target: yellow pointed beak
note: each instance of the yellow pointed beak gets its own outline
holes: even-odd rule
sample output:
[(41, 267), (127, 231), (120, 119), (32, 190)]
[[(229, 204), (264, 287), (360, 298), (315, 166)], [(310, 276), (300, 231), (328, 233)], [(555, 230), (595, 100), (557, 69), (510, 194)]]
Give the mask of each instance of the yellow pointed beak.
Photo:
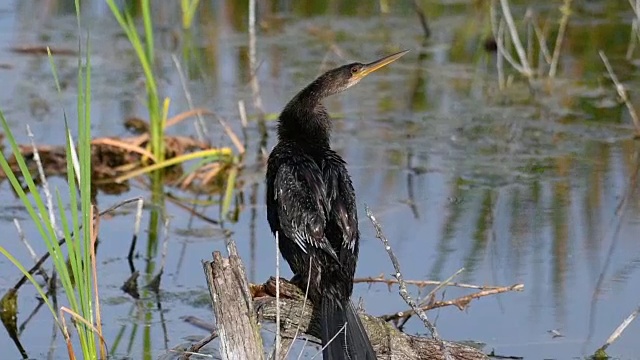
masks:
[(361, 71), (356, 74), (359, 80), (373, 72), (395, 61), (410, 51), (411, 50), (405, 50), (400, 52), (390, 55), (375, 61), (368, 64), (365, 64)]

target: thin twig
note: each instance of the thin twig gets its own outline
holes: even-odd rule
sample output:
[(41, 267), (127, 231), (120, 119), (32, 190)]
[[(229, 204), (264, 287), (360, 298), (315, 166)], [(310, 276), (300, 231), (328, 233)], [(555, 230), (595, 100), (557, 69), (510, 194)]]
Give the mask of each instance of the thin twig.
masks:
[[(519, 292), (524, 290), (524, 285), (519, 283), (514, 285), (490, 289), (480, 291), (450, 300), (440, 301), (434, 301), (419, 307), (419, 310), (425, 311), (448, 306), (454, 306), (461, 310), (464, 310), (472, 300), (487, 296), (495, 295), (500, 293), (509, 292)], [(407, 310), (380, 316), (380, 318), (386, 321), (394, 321), (404, 319), (413, 315), (417, 312), (412, 308)]]
[(516, 60), (505, 50), (504, 39), (504, 20), (500, 20), (498, 28), (498, 35), (496, 41), (497, 49), (499, 53), (514, 69), (520, 73), (525, 74), (526, 70), (522, 65), (518, 64)]
[(25, 246), (35, 264), (38, 265), (38, 271), (42, 276), (46, 283), (49, 283), (49, 277), (47, 273), (42, 266), (42, 264), (38, 264), (38, 257), (34, 250), (29, 243), (25, 235), (17, 218), (14, 218), (14, 224), (16, 228), (20, 240)]
[(567, 27), (569, 17), (571, 13), (570, 7), (571, 3), (571, 0), (564, 0), (563, 4), (560, 9), (562, 16), (558, 33), (554, 47), (553, 57), (550, 65), (549, 76), (550, 78), (554, 78), (556, 74), (560, 53), (561, 50), (565, 32)]
[[(310, 257), (309, 268), (307, 282), (304, 296), (303, 303), (300, 313), (298, 316), (301, 317), (303, 316), (307, 303), (309, 290), (310, 286), (311, 270), (313, 267), (313, 257)], [(300, 330), (301, 324), (299, 321), (293, 338), (295, 340), (298, 335)], [(301, 359), (305, 347), (307, 342), (308, 342), (308, 338), (306, 338), (305, 343), (302, 348), (298, 356), (298, 360)], [(284, 357), (286, 359), (289, 352), (293, 346), (293, 343), (292, 343)]]
[[(134, 201), (141, 200), (139, 197), (125, 200), (114, 205), (107, 209), (100, 212), (98, 216), (102, 216), (120, 207), (128, 204)], [(31, 275), (35, 273), (49, 257), (51, 253), (46, 252), (38, 261), (33, 267), (29, 269), (28, 273)], [(13, 287), (16, 290), (29, 280), (28, 279), (27, 276), (23, 275)], [(58, 245), (62, 246), (66, 242), (66, 238), (63, 237), (58, 240)], [(81, 223), (80, 227), (84, 226)]]
[[(428, 286), (439, 286), (439, 285), (463, 288), (483, 290), (489, 290), (503, 288), (499, 286), (486, 286), (471, 284), (451, 282), (442, 281), (424, 280), (406, 280), (405, 278), (404, 282), (408, 285), (412, 285), (416, 286), (420, 288)], [(385, 278), (384, 275), (381, 275), (377, 277), (370, 277), (358, 278), (354, 279), (354, 283), (381, 283), (389, 285), (399, 284), (397, 279)]]
[(640, 119), (629, 99), (626, 89), (620, 81), (614, 72), (612, 67), (607, 57), (604, 52), (600, 49), (599, 54), (603, 62), (612, 81), (614, 82), (616, 90), (618, 94), (625, 104), (628, 110), (633, 122), (636, 131), (636, 135), (640, 135)]
[(214, 330), (214, 331), (199, 341), (191, 345), (182, 355), (181, 360), (188, 360), (193, 354), (198, 355), (202, 356), (203, 355), (198, 353), (201, 349), (213, 340), (218, 337), (218, 332)]
[(280, 303), (279, 305), (280, 297), (280, 264), (279, 241), (279, 232), (276, 231), (275, 237), (276, 247), (276, 329), (275, 358), (278, 360), (280, 359), (280, 324)]
[[(171, 57), (175, 65), (183, 90), (186, 99), (190, 109), (194, 109), (192, 98), (189, 90), (187, 84), (180, 62), (176, 55), (172, 53)], [(199, 141), (204, 141), (204, 139), (208, 137), (208, 131), (206, 127), (205, 123), (200, 113), (197, 114), (197, 120), (195, 126)]]
[[(640, 39), (640, 0), (635, 0), (635, 4), (633, 0), (629, 0), (630, 5), (636, 17), (633, 22), (632, 25), (636, 25), (631, 27), (633, 32), (631, 35), (634, 39), (633, 43), (635, 44)], [(632, 55), (628, 50), (627, 57), (629, 60)]]
[(238, 102), (238, 108), (241, 122), (243, 138), (245, 146), (247, 144), (248, 136), (247, 132), (248, 122), (244, 101), (240, 100)]
[(634, 52), (637, 41), (637, 39), (636, 35), (638, 31), (638, 22), (635, 18), (632, 22), (631, 32), (630, 36), (629, 43), (626, 54), (626, 58), (627, 60), (631, 60)]
[(628, 326), (640, 313), (640, 305), (620, 324), (610, 336), (602, 347), (600, 347), (598, 351), (604, 351), (619, 337)]
[(461, 268), (452, 275), (450, 277), (430, 291), (425, 297), (426, 300), (431, 299), (434, 294), (439, 290), (444, 287), (449, 283), (456, 277), (466, 269), (462, 268)]
[(551, 55), (547, 45), (544, 32), (539, 26), (536, 21), (536, 16), (530, 13), (530, 22), (533, 26), (534, 32), (538, 41), (539, 47), (545, 61), (550, 64), (552, 60), (552, 55)]
[(43, 191), (45, 196), (49, 218), (52, 227), (56, 236), (61, 236), (61, 233), (57, 227), (56, 218), (54, 212), (52, 196), (46, 176), (44, 170), (43, 165), (39, 153), (38, 149), (35, 143), (34, 136), (31, 130), (29, 125), (26, 126), (27, 134), (30, 139), (33, 151), (33, 158), (37, 166), (38, 172), (42, 186)]
[(137, 205), (134, 223), (134, 230), (132, 239), (128, 255), (128, 260), (131, 266), (134, 253), (136, 246), (138, 235), (139, 234), (143, 208), (144, 202), (143, 198), (139, 198), (137, 201)]
[(375, 229), (377, 238), (381, 240), (390, 258), (395, 270), (394, 277), (398, 280), (399, 288), (400, 288), (399, 292), (401, 296), (405, 301), (420, 318), (431, 333), (433, 338), (440, 343), (441, 350), (443, 351), (446, 360), (452, 360), (451, 356), (445, 343), (440, 338), (435, 327), (430, 322), (425, 312), (419, 308), (415, 301), (409, 295), (400, 270), (400, 266), (397, 258), (392, 250), (388, 240), (383, 234), (381, 226), (367, 205), (365, 209), (366, 214), (372, 223)]
[[(464, 271), (464, 268), (461, 268), (443, 282), (435, 287), (425, 296), (423, 301), (420, 301), (419, 306), (423, 306), (429, 302), (433, 302), (436, 292), (442, 288), (447, 286), (447, 284), (451, 282), (457, 276)], [(408, 320), (409, 322), (410, 317), (406, 317), (398, 326), (399, 329), (402, 329)]]
[(346, 329), (347, 323), (345, 323), (336, 333), (315, 355), (310, 359), (312, 360), (322, 353), (324, 349), (332, 343), (336, 338), (344, 332), (346, 333)]
[(166, 264), (166, 260), (168, 247), (169, 238), (170, 218), (166, 217), (164, 222), (163, 231), (163, 237), (164, 237), (162, 250), (161, 257), (160, 268), (160, 272), (163, 273)]
[(261, 120), (259, 121), (264, 121), (264, 112), (258, 79), (257, 72), (256, 41), (256, 0), (249, 0), (249, 15), (248, 19), (249, 35), (249, 58), (251, 70), (255, 72), (252, 77), (250, 82), (252, 93), (254, 107), (258, 110)]
[(240, 154), (244, 154), (245, 152), (245, 148), (244, 144), (240, 141), (238, 137), (235, 133), (231, 127), (229, 127), (225, 120), (220, 116), (216, 114), (214, 114), (221, 125), (229, 137)]
[(37, 255), (26, 239), (26, 237), (17, 218), (14, 218), (14, 226), (15, 226), (18, 233), (18, 236), (20, 240), (25, 246), (30, 255), (36, 264), (38, 259)]
[(90, 253), (92, 276), (94, 291), (95, 318), (96, 324), (96, 330), (100, 340), (100, 359), (107, 359), (108, 353), (105, 342), (104, 343), (102, 324), (100, 301), (98, 286), (96, 251), (96, 244), (98, 237), (100, 226), (100, 216), (95, 216), (97, 209), (95, 205), (91, 205), (90, 210), (90, 218), (94, 220), (90, 227)]
[[(492, 1), (490, 7), (490, 14), (492, 33), (497, 47), (496, 64), (498, 75), (498, 84), (500, 90), (504, 90), (505, 86), (504, 73), (504, 53), (505, 53), (502, 41), (503, 35), (503, 31), (502, 20), (498, 21), (497, 18), (497, 13), (495, 7), (495, 1)], [(500, 21), (500, 26), (497, 25)]]
[(505, 20), (511, 36), (514, 45), (519, 58), (523, 69), (522, 74), (529, 78), (532, 77), (533, 73), (531, 69), (527, 60), (526, 53), (519, 38), (519, 37), (510, 9), (509, 5), (508, 0), (500, 0), (503, 16)]

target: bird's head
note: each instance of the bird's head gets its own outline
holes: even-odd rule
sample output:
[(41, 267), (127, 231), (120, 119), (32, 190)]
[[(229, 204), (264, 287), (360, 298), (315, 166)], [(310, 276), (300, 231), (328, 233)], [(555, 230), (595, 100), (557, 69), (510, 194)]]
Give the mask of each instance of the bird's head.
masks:
[(320, 85), (323, 97), (329, 96), (343, 91), (353, 86), (368, 75), (395, 61), (407, 53), (410, 50), (406, 50), (385, 57), (367, 64), (357, 63), (348, 64), (331, 70), (327, 72), (315, 81)]

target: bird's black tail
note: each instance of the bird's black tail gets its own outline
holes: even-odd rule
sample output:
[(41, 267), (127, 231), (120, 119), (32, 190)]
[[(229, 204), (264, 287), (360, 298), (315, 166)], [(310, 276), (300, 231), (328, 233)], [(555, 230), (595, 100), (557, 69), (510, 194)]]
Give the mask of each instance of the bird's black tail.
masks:
[(322, 299), (321, 309), (322, 343), (324, 348), (323, 355), (323, 360), (375, 360), (376, 356), (372, 346), (362, 323), (352, 303), (348, 300), (342, 303), (325, 295)]

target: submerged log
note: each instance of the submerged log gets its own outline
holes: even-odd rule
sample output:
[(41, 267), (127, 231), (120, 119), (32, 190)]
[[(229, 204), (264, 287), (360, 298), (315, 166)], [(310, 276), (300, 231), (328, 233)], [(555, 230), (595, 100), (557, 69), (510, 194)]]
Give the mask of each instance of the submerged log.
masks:
[[(360, 313), (360, 316), (379, 360), (392, 360), (444, 360), (445, 356), (438, 342), (431, 338), (409, 335), (401, 332), (387, 322), (379, 318), (368, 314)], [(298, 287), (284, 279), (280, 279), (280, 303), (281, 331), (283, 338), (292, 338), (296, 333), (307, 338), (312, 342), (319, 343), (320, 331), (319, 322), (313, 316), (313, 305), (308, 301), (304, 304), (304, 294)], [(254, 306), (260, 320), (276, 322), (275, 278), (271, 277), (265, 284), (251, 286), (254, 294)], [(473, 360), (488, 359), (488, 356), (478, 349), (460, 343), (444, 341), (451, 356), (457, 360)]]
[[(213, 262), (205, 262), (204, 267), (213, 303), (221, 344), (220, 351), (224, 359), (264, 359), (262, 340), (259, 333), (258, 321), (276, 322), (275, 278), (271, 278), (263, 284), (249, 286), (242, 262), (237, 255), (234, 243), (230, 242), (228, 247), (231, 254), (228, 259), (222, 258), (219, 252), (215, 252)], [(445, 356), (438, 342), (431, 338), (408, 335), (399, 331), (389, 323), (379, 318), (366, 314), (360, 314), (361, 318), (379, 359), (400, 360), (444, 360)], [(305, 338), (314, 343), (319, 344), (320, 329), (318, 319), (313, 317), (313, 304), (309, 301), (305, 302), (303, 293), (296, 285), (280, 278), (280, 327), (283, 342), (281, 356), (285, 356), (287, 347), (295, 337)], [(444, 341), (452, 358), (458, 360), (484, 360), (488, 358), (483, 352), (475, 348), (459, 343)]]

